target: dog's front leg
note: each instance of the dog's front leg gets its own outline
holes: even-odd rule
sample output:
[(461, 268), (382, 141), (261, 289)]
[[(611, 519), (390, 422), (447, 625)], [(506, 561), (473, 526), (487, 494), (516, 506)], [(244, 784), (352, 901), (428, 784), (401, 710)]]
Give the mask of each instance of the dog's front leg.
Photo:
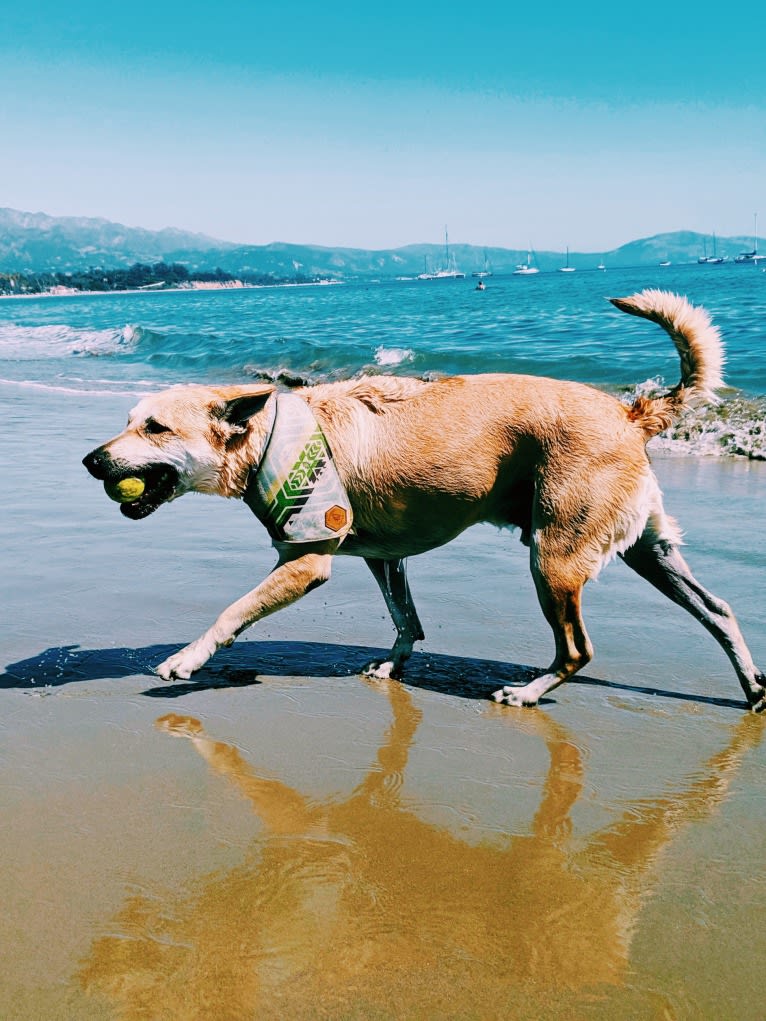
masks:
[(279, 550), (279, 561), (273, 570), (260, 585), (228, 607), (202, 636), (157, 666), (157, 673), (165, 680), (188, 679), (192, 673), (201, 668), (219, 648), (230, 645), (239, 634), (258, 620), (292, 603), (330, 578), (332, 557), (338, 545), (337, 541), (330, 542), (283, 546)]
[(392, 677), (400, 677), (405, 663), (412, 651), (414, 642), (425, 638), (424, 633), (413, 602), (406, 575), (405, 561), (401, 559), (387, 560), (375, 558), (364, 558), (377, 582), (383, 595), (397, 631), (397, 639), (388, 657), (371, 661), (361, 671), (366, 676), (381, 679)]

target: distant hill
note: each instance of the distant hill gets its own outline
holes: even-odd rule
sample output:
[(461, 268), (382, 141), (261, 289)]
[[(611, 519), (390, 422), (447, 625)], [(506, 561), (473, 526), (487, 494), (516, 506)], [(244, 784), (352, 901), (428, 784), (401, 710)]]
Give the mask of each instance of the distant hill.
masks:
[(208, 251), (225, 251), (235, 246), (203, 235), (170, 228), (158, 231), (129, 227), (100, 218), (72, 217), (53, 217), (43, 213), (30, 213), (0, 207), (0, 271), (66, 271), (98, 266), (105, 268), (128, 266), (136, 262), (179, 261), (198, 258)]
[[(72, 272), (98, 266), (105, 269), (128, 267), (135, 263), (178, 262), (193, 271), (220, 269), (228, 273), (270, 274), (283, 279), (296, 275), (342, 279), (412, 277), (426, 269), (438, 268), (444, 260), (444, 247), (440, 244), (417, 244), (389, 250), (372, 250), (275, 243), (259, 246), (234, 244), (203, 235), (170, 228), (158, 231), (129, 227), (102, 219), (74, 217), (59, 217), (0, 208), (0, 272)], [(676, 231), (633, 241), (611, 251), (592, 253), (570, 252), (570, 264), (581, 269), (595, 268), (602, 259), (608, 267), (654, 265), (665, 260), (675, 263), (694, 262), (705, 253), (712, 256), (714, 243), (718, 255), (732, 257), (752, 247), (752, 236), (718, 238), (688, 231)], [(449, 246), (458, 268), (467, 274), (480, 270), (488, 263), (495, 273), (509, 273), (528, 256), (525, 250), (455, 244)], [(564, 252), (541, 251), (533, 254), (540, 270), (553, 270), (564, 263)]]
[(605, 263), (616, 266), (628, 266), (648, 264), (656, 264), (662, 261), (670, 261), (674, 263), (696, 262), (699, 257), (716, 254), (732, 260), (741, 252), (753, 250), (753, 236), (740, 236), (720, 238), (689, 231), (669, 232), (630, 242), (613, 251), (605, 254)]

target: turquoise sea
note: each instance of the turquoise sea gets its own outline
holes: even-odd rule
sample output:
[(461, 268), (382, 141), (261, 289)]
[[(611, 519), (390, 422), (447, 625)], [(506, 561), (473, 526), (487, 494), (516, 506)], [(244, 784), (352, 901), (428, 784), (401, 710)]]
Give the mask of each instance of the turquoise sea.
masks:
[(689, 452), (766, 457), (766, 446), (761, 427), (766, 405), (766, 274), (753, 266), (690, 266), (552, 273), (531, 277), (489, 277), (485, 292), (475, 291), (475, 280), (403, 281), (216, 291), (152, 292), (0, 301), (0, 381), (90, 394), (137, 393), (182, 381), (244, 381), (250, 379), (277, 379), (290, 384), (342, 378), (369, 371), (419, 375), (495, 371), (551, 375), (578, 380), (630, 395), (637, 386), (674, 385), (679, 373), (676, 352), (662, 330), (614, 310), (605, 299), (649, 287), (670, 288), (707, 307), (722, 332), (727, 350), (727, 399), (717, 414), (708, 411), (686, 422), (667, 446)]

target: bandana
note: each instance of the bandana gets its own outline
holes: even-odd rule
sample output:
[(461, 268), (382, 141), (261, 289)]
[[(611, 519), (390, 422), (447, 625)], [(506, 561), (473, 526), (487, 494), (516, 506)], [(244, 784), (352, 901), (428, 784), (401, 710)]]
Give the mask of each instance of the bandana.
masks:
[(293, 394), (278, 394), (270, 404), (271, 421), (259, 463), (251, 469), (243, 499), (276, 542), (301, 543), (344, 538), (351, 528), (353, 517), (350, 502), (335, 467), (328, 443), (311, 409), (303, 399)]

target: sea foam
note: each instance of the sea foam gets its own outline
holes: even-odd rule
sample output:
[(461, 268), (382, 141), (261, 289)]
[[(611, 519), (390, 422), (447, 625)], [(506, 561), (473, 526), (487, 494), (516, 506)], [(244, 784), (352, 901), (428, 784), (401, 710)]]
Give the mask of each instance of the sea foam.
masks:
[(122, 327), (97, 330), (80, 329), (62, 324), (27, 326), (16, 324), (0, 324), (0, 358), (17, 361), (52, 359), (76, 355), (108, 355), (135, 348), (143, 336), (143, 329), (139, 326), (128, 324)]
[[(161, 388), (147, 385), (142, 381), (134, 383), (115, 381), (91, 381), (91, 385), (82, 380), (80, 385), (68, 385), (49, 383), (32, 380), (17, 380), (0, 377), (0, 387), (16, 388), (71, 395), (94, 397), (111, 397), (115, 396), (137, 398)], [(94, 388), (92, 382), (99, 382), (99, 386)]]
[[(719, 404), (709, 404), (695, 408), (688, 408), (674, 425), (650, 441), (648, 450), (674, 455), (731, 456), (745, 457), (752, 460), (766, 460), (766, 397), (748, 397), (739, 392), (725, 394)], [(621, 395), (623, 401), (630, 404), (638, 396), (655, 396), (668, 390), (660, 376), (643, 382)]]
[(375, 351), (375, 362), (380, 366), (393, 366), (414, 360), (415, 355), (413, 349), (400, 347), (388, 348), (380, 345)]

